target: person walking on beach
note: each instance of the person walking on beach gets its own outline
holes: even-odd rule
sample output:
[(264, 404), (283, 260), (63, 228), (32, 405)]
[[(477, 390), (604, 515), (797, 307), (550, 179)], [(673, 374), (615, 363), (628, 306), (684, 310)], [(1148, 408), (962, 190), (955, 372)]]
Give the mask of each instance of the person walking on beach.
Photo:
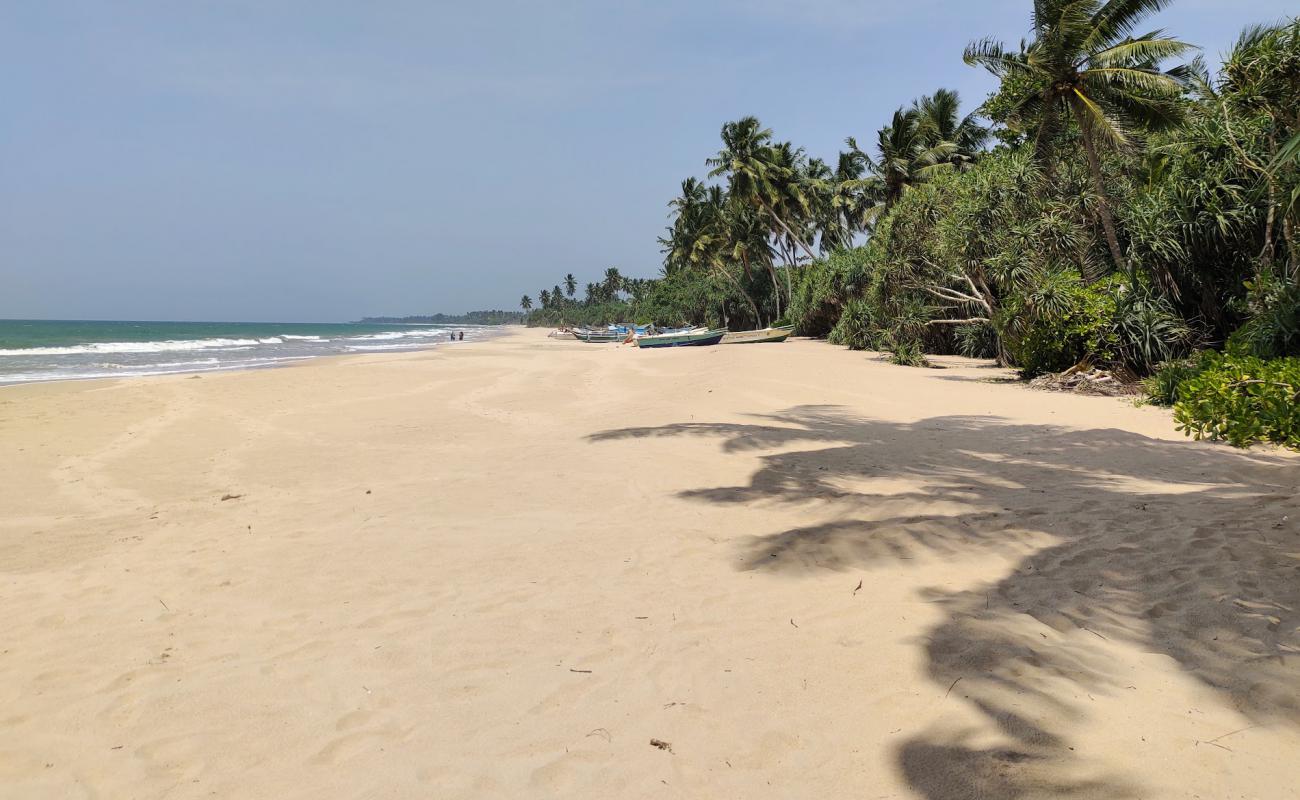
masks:
[(464, 339), (464, 333), (465, 332), (462, 331), (458, 332), (458, 339), (461, 341), (465, 340)]

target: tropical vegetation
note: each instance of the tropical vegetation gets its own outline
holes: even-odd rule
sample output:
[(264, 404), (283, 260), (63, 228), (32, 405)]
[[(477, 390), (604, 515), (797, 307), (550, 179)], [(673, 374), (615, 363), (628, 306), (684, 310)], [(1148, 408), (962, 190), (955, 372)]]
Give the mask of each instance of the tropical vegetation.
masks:
[(1299, 447), (1300, 265), (1300, 18), (1247, 28), (1217, 68), (1208, 66), (1189, 42), (1142, 26), (1167, 0), (1034, 0), (1030, 37), (1012, 48), (989, 38), (970, 43), (965, 61), (998, 77), (1000, 86), (978, 107), (963, 114), (958, 94), (943, 88), (898, 107), (872, 138), (846, 138), (844, 150), (825, 162), (748, 117), (723, 124), (718, 152), (704, 160), (705, 177), (687, 177), (670, 203), (661, 274), (654, 280), (630, 281), (613, 269), (578, 300), (571, 285), (540, 292), (533, 324), (597, 323), (622, 319), (668, 324), (687, 322), (747, 328), (788, 320), (802, 333), (853, 348), (886, 351), (897, 364), (925, 365), (929, 356), (952, 354), (991, 358), (1028, 376), (1086, 367), (1105, 368), (1126, 381), (1145, 379), (1153, 401), (1173, 404), (1178, 424), (1191, 434), (1244, 444), (1265, 439)]

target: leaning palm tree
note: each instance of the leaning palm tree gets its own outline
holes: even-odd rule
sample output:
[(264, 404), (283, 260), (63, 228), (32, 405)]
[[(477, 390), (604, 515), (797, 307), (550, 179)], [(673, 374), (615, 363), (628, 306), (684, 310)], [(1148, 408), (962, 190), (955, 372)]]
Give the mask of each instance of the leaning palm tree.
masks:
[(1063, 119), (1072, 117), (1079, 129), (1097, 202), (1097, 213), (1116, 267), (1127, 269), (1104, 186), (1099, 150), (1101, 144), (1119, 149), (1131, 146), (1136, 130), (1164, 127), (1176, 122), (1188, 72), (1182, 65), (1162, 72), (1160, 63), (1193, 51), (1192, 46), (1155, 31), (1134, 37), (1131, 33), (1144, 18), (1168, 5), (1169, 0), (1034, 0), (1033, 40), (1021, 43), (1018, 53), (989, 38), (968, 45), (964, 57), (967, 64), (983, 66), (1002, 80), (1002, 89), (1011, 105), (1011, 123), (1024, 127), (1036, 127), (1035, 149), (1039, 160), (1048, 165)]
[(772, 144), (772, 130), (763, 128), (755, 117), (750, 116), (737, 121), (724, 124), (721, 134), (724, 146), (715, 156), (706, 160), (706, 164), (713, 168), (708, 177), (727, 176), (728, 193), (732, 200), (752, 205), (761, 210), (812, 259), (817, 258), (810, 246), (795, 232), (777, 208), (784, 202), (783, 189), (788, 190), (795, 176), (791, 175), (789, 165), (782, 163), (783, 156), (778, 147)]

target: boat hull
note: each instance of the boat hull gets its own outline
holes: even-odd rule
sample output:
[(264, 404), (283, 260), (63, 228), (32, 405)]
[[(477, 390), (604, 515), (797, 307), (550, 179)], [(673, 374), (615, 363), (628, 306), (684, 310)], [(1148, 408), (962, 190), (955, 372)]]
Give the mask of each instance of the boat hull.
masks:
[(712, 330), (710, 331), (680, 333), (641, 337), (636, 340), (637, 347), (645, 349), (651, 349), (669, 347), (696, 346), (707, 346), (717, 344), (722, 340), (725, 330)]
[(721, 344), (770, 343), (785, 341), (793, 332), (793, 326), (784, 326), (784, 327), (735, 332), (729, 332), (723, 336)]
[(621, 343), (627, 338), (626, 334), (622, 334), (605, 332), (575, 332), (574, 336), (577, 340), (589, 343)]

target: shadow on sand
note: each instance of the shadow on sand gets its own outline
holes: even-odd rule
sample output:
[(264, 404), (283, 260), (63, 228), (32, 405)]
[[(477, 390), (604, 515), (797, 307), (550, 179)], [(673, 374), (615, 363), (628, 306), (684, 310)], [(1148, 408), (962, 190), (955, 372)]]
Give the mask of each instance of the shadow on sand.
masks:
[[(955, 559), (989, 549), (1014, 551), (1022, 559), (1009, 574), (985, 586), (927, 597), (942, 606), (945, 620), (924, 637), (930, 678), (942, 689), (961, 679), (961, 694), (1009, 738), (1008, 747), (978, 748), (969, 736), (919, 735), (898, 748), (897, 759), (912, 788), (931, 800), (1008, 800), (1031, 796), (1128, 798), (1139, 790), (1121, 776), (1090, 777), (1071, 747), (1071, 725), (1087, 713), (1074, 697), (1091, 692), (1114, 694), (1135, 690), (1077, 636), (1048, 639), (1041, 625), (1062, 633), (1077, 630), (1175, 659), (1185, 672), (1218, 693), (1253, 723), (1300, 726), (1300, 464), (1290, 458), (1198, 444), (1155, 440), (1121, 430), (1011, 424), (994, 418), (941, 417), (905, 424), (856, 418), (835, 407), (807, 406), (755, 418), (754, 424), (683, 424), (604, 431), (589, 437), (594, 442), (650, 437), (695, 437), (720, 440), (724, 452), (765, 451), (749, 484), (687, 491), (685, 497), (717, 504), (819, 502), (849, 518), (757, 537), (747, 544), (743, 569), (798, 572), (879, 564), (925, 552)], [(891, 482), (873, 493), (873, 478)]]

